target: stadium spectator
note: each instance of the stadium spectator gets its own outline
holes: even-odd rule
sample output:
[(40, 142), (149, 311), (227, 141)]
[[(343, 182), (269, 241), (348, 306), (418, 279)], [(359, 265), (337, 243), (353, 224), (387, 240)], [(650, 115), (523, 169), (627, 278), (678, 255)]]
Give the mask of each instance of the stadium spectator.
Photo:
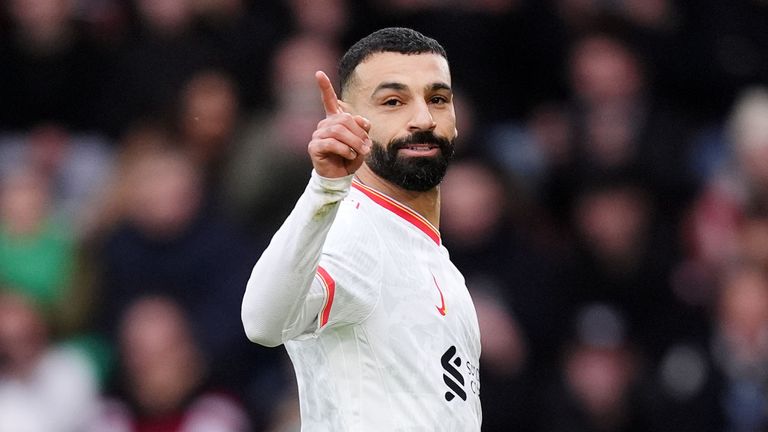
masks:
[(103, 93), (107, 70), (107, 59), (103, 51), (88, 37), (84, 23), (78, 21), (76, 13), (76, 2), (72, 0), (9, 0), (0, 7), (8, 12), (10, 26), (2, 30), (3, 34), (0, 38), (0, 57), (4, 66), (0, 70), (0, 129), (23, 130), (42, 122), (58, 122), (79, 131), (88, 131), (100, 126), (98, 109)]
[(223, 171), (231, 156), (233, 142), (241, 117), (239, 96), (236, 85), (231, 78), (222, 72), (214, 70), (204, 70), (194, 74), (184, 86), (181, 93), (177, 119), (177, 125), (180, 144), (203, 171), (205, 184), (206, 200), (212, 200), (220, 189)]
[(648, 431), (650, 423), (639, 387), (642, 375), (640, 360), (625, 332), (625, 318), (619, 311), (604, 303), (592, 303), (584, 306), (575, 317), (575, 330), (572, 342), (566, 346), (559, 373), (551, 379), (541, 401), (538, 430), (550, 432), (567, 431), (599, 432), (620, 431)]
[[(97, 243), (94, 254), (96, 268), (98, 272), (99, 315), (97, 321), (107, 337), (114, 338), (118, 324), (116, 320), (134, 299), (149, 294), (164, 295), (177, 301), (188, 315), (194, 317), (192, 324), (195, 337), (216, 379), (243, 393), (255, 382), (273, 372), (274, 355), (249, 344), (243, 334), (238, 315), (230, 312), (239, 308), (244, 284), (248, 277), (250, 264), (261, 249), (212, 208), (202, 206), (202, 172), (189, 156), (175, 148), (154, 147), (151, 143), (145, 143), (129, 159), (124, 173), (123, 198), (115, 223)], [(269, 399), (255, 402), (270, 403)]]
[(277, 228), (290, 211), (293, 205), (286, 197), (292, 194), (299, 195), (306, 185), (311, 164), (305, 157), (306, 147), (306, 137), (311, 135), (323, 114), (322, 105), (317, 103), (317, 90), (313, 75), (315, 69), (334, 70), (339, 55), (336, 47), (311, 35), (300, 35), (289, 39), (277, 50), (272, 66), (273, 92), (276, 103), (273, 109), (259, 114), (245, 125), (234, 147), (223, 192), (228, 206), (234, 214), (256, 233), (270, 233)]
[(59, 124), (42, 123), (30, 128), (28, 133), (8, 134), (0, 138), (0, 177), (24, 166), (34, 169), (50, 183), (51, 203), (50, 211), (55, 217), (64, 220), (73, 227), (75, 237), (81, 236), (88, 228), (91, 207), (104, 191), (103, 186), (106, 180), (111, 174), (113, 159), (113, 150), (109, 142), (103, 137), (97, 134), (74, 133)]
[(55, 323), (64, 316), (64, 308), (73, 307), (71, 293), (76, 264), (76, 243), (70, 232), (70, 225), (60, 219), (55, 218), (51, 212), (52, 208), (51, 185), (47, 178), (31, 168), (21, 166), (14, 172), (7, 174), (0, 183), (0, 284), (29, 298), (46, 314), (46, 318)]
[(213, 432), (246, 432), (250, 430), (247, 416), (242, 405), (231, 395), (217, 388), (216, 384), (211, 382), (205, 357), (196, 340), (188, 318), (178, 303), (168, 298), (148, 296), (138, 298), (126, 308), (120, 321), (118, 341), (120, 352), (120, 375), (115, 394), (103, 400), (97, 416), (86, 430), (90, 432), (147, 432), (151, 431), (178, 432), (208, 431)]
[(47, 432), (51, 431), (72, 432), (82, 432), (96, 412), (98, 388), (97, 374), (88, 357), (74, 347), (55, 343), (52, 339), (50, 329), (42, 311), (26, 297), (9, 293), (3, 290), (0, 294), (0, 381), (0, 431)]

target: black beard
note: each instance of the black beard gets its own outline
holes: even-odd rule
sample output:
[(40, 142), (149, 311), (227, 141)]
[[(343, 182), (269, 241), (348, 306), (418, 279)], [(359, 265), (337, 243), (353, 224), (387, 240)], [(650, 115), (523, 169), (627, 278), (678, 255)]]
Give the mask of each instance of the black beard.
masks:
[[(439, 185), (446, 173), (448, 165), (454, 154), (454, 142), (446, 138), (439, 137), (430, 131), (421, 131), (401, 139), (392, 140), (387, 147), (374, 141), (371, 152), (366, 160), (367, 164), (372, 171), (384, 179), (406, 190), (422, 192), (429, 190)], [(415, 144), (434, 144), (438, 146), (440, 151), (438, 155), (433, 157), (399, 157), (398, 150)]]

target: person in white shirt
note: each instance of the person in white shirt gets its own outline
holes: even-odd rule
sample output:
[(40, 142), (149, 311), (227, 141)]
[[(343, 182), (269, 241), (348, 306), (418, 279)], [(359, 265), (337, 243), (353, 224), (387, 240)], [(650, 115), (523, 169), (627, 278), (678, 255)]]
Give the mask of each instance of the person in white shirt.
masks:
[(318, 125), (307, 148), (314, 168), (307, 188), (254, 267), (243, 299), (242, 318), (246, 334), (252, 341), (267, 346), (285, 345), (296, 371), (303, 431), (480, 431), (481, 417), (479, 372), (480, 338), (476, 313), (462, 275), (451, 262), (439, 234), (440, 184), (452, 155), (457, 133), (450, 74), (446, 53), (437, 41), (408, 28), (386, 28), (375, 32), (355, 43), (342, 58), (339, 69), (341, 100), (337, 97), (329, 78), (321, 71), (315, 73), (327, 116)]

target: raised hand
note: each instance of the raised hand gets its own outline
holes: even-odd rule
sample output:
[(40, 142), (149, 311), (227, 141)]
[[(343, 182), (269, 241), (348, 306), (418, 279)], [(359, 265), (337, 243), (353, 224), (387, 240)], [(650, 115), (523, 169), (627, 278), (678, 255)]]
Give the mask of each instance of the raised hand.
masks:
[(329, 78), (324, 72), (318, 70), (315, 74), (326, 114), (326, 118), (320, 121), (308, 145), (308, 149), (314, 168), (319, 175), (329, 178), (337, 178), (346, 176), (355, 172), (362, 164), (371, 147), (372, 143), (368, 135), (370, 128), (370, 121), (358, 115), (354, 116), (343, 111)]

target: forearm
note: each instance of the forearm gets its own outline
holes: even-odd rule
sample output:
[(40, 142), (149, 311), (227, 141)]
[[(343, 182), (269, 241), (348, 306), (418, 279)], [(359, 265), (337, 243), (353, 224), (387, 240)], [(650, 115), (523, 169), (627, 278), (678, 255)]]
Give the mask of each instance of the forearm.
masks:
[(314, 172), (307, 188), (298, 201), (294, 209), (278, 231), (254, 267), (243, 299), (241, 315), (245, 331), (250, 340), (266, 346), (276, 346), (283, 342), (282, 335), (287, 323), (293, 322), (313, 281), (324, 243), (341, 201), (349, 192), (351, 176), (335, 179), (324, 179)]

